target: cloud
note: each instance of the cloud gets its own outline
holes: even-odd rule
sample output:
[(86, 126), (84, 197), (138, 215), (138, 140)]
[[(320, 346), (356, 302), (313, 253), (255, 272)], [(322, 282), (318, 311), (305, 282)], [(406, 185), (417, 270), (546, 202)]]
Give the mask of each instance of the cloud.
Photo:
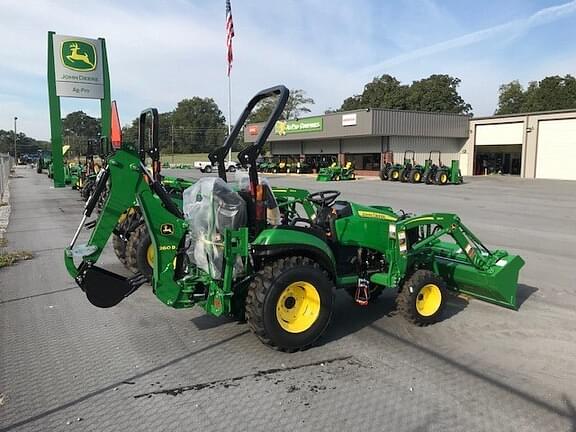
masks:
[[(232, 76), (233, 118), (238, 115), (249, 98), (261, 88), (280, 83), (305, 90), (317, 101), (312, 114), (322, 113), (326, 108), (340, 106), (344, 98), (359, 92), (367, 81), (385, 72), (394, 74), (402, 81), (419, 79), (432, 73), (447, 73), (462, 78), (462, 93), (477, 113), (488, 114), (493, 111), (499, 83), (524, 76), (511, 75), (526, 72), (514, 67), (503, 55), (497, 56), (487, 47), (481, 58), (458, 49), (486, 41), (498, 41), (523, 35), (535, 28), (572, 14), (576, 9), (576, 1), (543, 9), (527, 17), (456, 37), (467, 26), (457, 12), (468, 13), (433, 0), (406, 0), (398, 2), (332, 0), (329, 6), (316, 0), (286, 0), (281, 3), (260, 0), (233, 0), (232, 5), (237, 36), (234, 40), (235, 60)], [(180, 99), (196, 96), (213, 97), (227, 115), (227, 88), (223, 2), (173, 0), (169, 2), (100, 0), (86, 9), (71, 1), (26, 0), (1, 0), (2, 4), (2, 23), (0, 37), (6, 43), (0, 44), (0, 128), (11, 128), (12, 116), (17, 115), (23, 130), (32, 137), (49, 138), (49, 126), (46, 75), (46, 42), (48, 29), (64, 34), (106, 38), (109, 57), (113, 97), (118, 100), (122, 123), (129, 123), (144, 107), (155, 106), (162, 111), (172, 110)], [(62, 99), (63, 114), (79, 108), (99, 116), (98, 101)], [(530, 60), (530, 70), (540, 70), (549, 53)], [(500, 9), (500, 3), (495, 0), (485, 8)], [(570, 44), (562, 53), (575, 50)]]
[(363, 74), (374, 74), (400, 64), (427, 57), (447, 51), (468, 46), (490, 39), (502, 37), (510, 38), (512, 36), (518, 36), (526, 32), (535, 27), (547, 24), (572, 14), (576, 11), (576, 1), (572, 1), (561, 5), (549, 7), (539, 10), (527, 18), (519, 19), (478, 31), (473, 32), (438, 43), (404, 53), (363, 69)]

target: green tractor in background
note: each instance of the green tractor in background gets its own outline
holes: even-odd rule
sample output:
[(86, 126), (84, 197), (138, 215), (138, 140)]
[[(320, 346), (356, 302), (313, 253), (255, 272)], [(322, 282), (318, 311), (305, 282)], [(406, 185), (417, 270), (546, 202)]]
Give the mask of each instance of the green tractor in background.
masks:
[(47, 150), (39, 150), (39, 154), (36, 169), (37, 174), (42, 174), (44, 170), (48, 170), (50, 165), (52, 164), (52, 156), (51, 151)]
[[(322, 191), (309, 194), (300, 190), (285, 188), (274, 191), (257, 177), (256, 161), (269, 135), (284, 109), (289, 93), (286, 87), (278, 86), (259, 92), (247, 105), (223, 146), (210, 154), (210, 160), (218, 166), (218, 178), (203, 178), (184, 191), (182, 210), (172, 199), (164, 186), (145, 165), (146, 155), (159, 164), (159, 151), (157, 144), (158, 112), (151, 109), (141, 112), (139, 124), (139, 150), (124, 146), (110, 156), (107, 167), (99, 173), (94, 192), (86, 204), (82, 220), (64, 256), (66, 268), (92, 304), (99, 307), (112, 307), (137, 290), (147, 279), (139, 274), (129, 278), (110, 272), (96, 265), (122, 214), (138, 203), (153, 246), (152, 292), (165, 304), (178, 309), (199, 306), (213, 316), (232, 315), (245, 318), (250, 329), (264, 344), (289, 352), (303, 349), (313, 344), (326, 330), (334, 310), (334, 289), (339, 288), (353, 291), (357, 304), (367, 304), (384, 289), (395, 290), (399, 313), (415, 325), (428, 325), (441, 319), (448, 290), (465, 293), (510, 308), (516, 308), (517, 279), (524, 260), (503, 251), (489, 251), (453, 214), (435, 213), (418, 216), (396, 213), (386, 205), (368, 206), (340, 200), (338, 191)], [(277, 102), (254, 144), (241, 151), (238, 158), (241, 165), (248, 168), (248, 181), (233, 186), (226, 181), (225, 157), (249, 115), (259, 101), (274, 96)], [(86, 224), (108, 183), (109, 193), (98, 219)], [(152, 117), (152, 148), (145, 149), (146, 117)], [(85, 225), (93, 230), (87, 244), (75, 244)]]
[[(393, 181), (400, 181), (404, 182), (408, 181), (410, 171), (414, 163), (415, 152), (411, 150), (407, 150), (404, 152), (403, 163), (401, 164), (394, 164), (388, 168), (387, 172), (387, 176), (388, 180)], [(408, 153), (412, 155), (412, 158), (408, 157)]]
[(299, 159), (295, 164), (295, 167), (294, 171), (291, 168), (291, 172), (295, 172), (295, 173), (299, 174), (312, 173), (312, 166), (305, 160), (307, 159), (301, 158), (303, 159)]
[(329, 181), (343, 181), (352, 180), (356, 179), (355, 171), (352, 162), (348, 161), (343, 167), (334, 162), (329, 167), (321, 168), (317, 176), (316, 181), (326, 182)]
[(390, 176), (390, 172), (391, 170), (394, 166), (394, 156), (393, 152), (389, 151), (385, 151), (383, 155), (383, 160), (381, 169), (379, 175), (380, 179), (384, 181), (389, 180)]
[[(442, 163), (440, 151), (431, 151), (428, 159), (426, 162), (426, 168), (423, 173), (422, 177), (424, 182), (428, 184), (444, 185), (449, 184), (459, 184), (463, 183), (463, 178), (459, 166), (459, 160), (452, 160), (450, 166), (446, 166)], [(438, 164), (434, 163), (432, 159), (432, 154), (437, 154), (438, 158)]]

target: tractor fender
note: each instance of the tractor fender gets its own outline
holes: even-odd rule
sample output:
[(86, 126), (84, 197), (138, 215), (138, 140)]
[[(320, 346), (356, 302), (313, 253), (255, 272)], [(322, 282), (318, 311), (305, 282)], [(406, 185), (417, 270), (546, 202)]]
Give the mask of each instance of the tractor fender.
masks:
[(278, 226), (273, 228), (267, 229), (261, 232), (252, 244), (252, 256), (264, 258), (287, 256), (304, 256), (314, 260), (324, 269), (328, 272), (331, 278), (336, 278), (336, 261), (333, 253), (327, 242), (326, 236), (313, 228), (294, 226)]

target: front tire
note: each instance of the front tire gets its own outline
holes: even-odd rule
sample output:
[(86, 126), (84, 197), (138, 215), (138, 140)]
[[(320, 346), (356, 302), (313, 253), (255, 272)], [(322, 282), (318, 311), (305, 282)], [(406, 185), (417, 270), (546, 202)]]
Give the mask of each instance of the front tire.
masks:
[(392, 168), (389, 173), (389, 180), (392, 181), (398, 181), (400, 178), (400, 171), (396, 168)]
[(206, 166), (203, 171), (205, 173), (212, 173), (212, 167), (210, 166)]
[(444, 280), (429, 270), (416, 270), (406, 281), (396, 299), (397, 308), (401, 315), (408, 321), (418, 326), (425, 326), (439, 321), (443, 312), (446, 303), (447, 291)]
[(334, 301), (334, 284), (316, 262), (304, 257), (289, 257), (279, 259), (268, 264), (258, 271), (249, 286), (246, 301), (246, 319), (251, 330), (263, 343), (280, 350), (291, 352), (304, 349), (310, 346), (323, 334), (329, 323), (333, 311)]

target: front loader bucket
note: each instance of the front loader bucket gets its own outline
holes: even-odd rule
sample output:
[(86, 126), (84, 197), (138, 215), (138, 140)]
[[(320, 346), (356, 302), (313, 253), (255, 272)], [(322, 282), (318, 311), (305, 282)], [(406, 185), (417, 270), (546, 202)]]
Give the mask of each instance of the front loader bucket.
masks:
[(506, 255), (486, 270), (479, 270), (463, 260), (436, 256), (436, 262), (439, 275), (442, 276), (452, 290), (472, 296), (481, 300), (516, 310), (517, 306), (517, 288), (519, 273), (524, 264), (524, 260), (520, 256)]

